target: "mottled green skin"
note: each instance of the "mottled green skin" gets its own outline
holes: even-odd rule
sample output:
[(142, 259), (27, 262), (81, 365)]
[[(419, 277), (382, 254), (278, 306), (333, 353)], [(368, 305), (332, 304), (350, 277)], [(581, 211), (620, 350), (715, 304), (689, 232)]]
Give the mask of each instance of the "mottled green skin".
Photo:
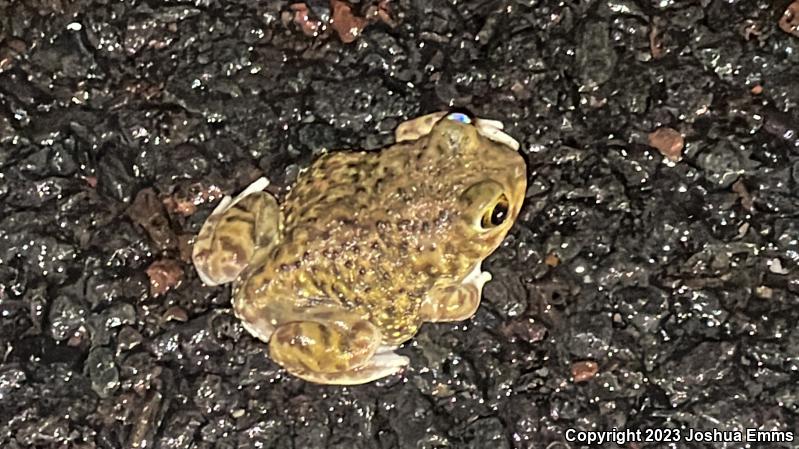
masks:
[[(298, 376), (323, 383), (354, 383), (365, 376), (357, 368), (368, 361), (378, 346), (395, 346), (411, 338), (424, 321), (446, 321), (469, 318), (479, 302), (480, 288), (461, 289), (465, 277), (500, 244), (519, 212), (526, 187), (525, 160), (515, 150), (480, 135), (474, 126), (440, 119), (430, 131), (431, 119), (411, 126), (421, 128), (420, 139), (397, 143), (380, 151), (343, 151), (324, 154), (302, 173), (280, 206), (281, 225), (266, 236), (242, 237), (245, 233), (228, 232), (227, 241), (246, 248), (246, 254), (254, 254), (234, 285), (233, 309), (253, 333), (270, 342), (271, 355)], [(480, 223), (502, 193), (508, 201), (507, 220), (486, 230)], [(244, 201), (239, 215), (265, 216), (265, 211)], [(256, 218), (245, 222), (257, 234)], [(436, 302), (449, 301), (447, 314)], [(472, 300), (459, 311), (461, 297)]]
[[(422, 321), (419, 311), (422, 298), (437, 283), (456, 283), (497, 247), (515, 218), (525, 190), (525, 164), (519, 154), (478, 135), (471, 126), (449, 122), (443, 132), (451, 134), (424, 137), (418, 141), (398, 144), (379, 152), (337, 152), (324, 155), (302, 174), (281, 206), (285, 219), (283, 235), (264, 264), (253, 270), (235, 294), (237, 308), (268, 309), (279, 297), (295, 306), (317, 299), (334, 302), (369, 318), (383, 333), (384, 342), (392, 346), (413, 337)], [(473, 224), (474, 211), (466, 211), (459, 197), (465, 189), (483, 179), (499, 180), (516, 197), (511, 219), (491, 233), (475, 231)]]

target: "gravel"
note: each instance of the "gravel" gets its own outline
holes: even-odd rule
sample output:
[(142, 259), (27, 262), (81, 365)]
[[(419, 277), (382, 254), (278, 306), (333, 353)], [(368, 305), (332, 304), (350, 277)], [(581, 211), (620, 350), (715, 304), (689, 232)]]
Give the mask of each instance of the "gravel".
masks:
[[(581, 446), (566, 440), (566, 429), (799, 430), (799, 36), (795, 27), (799, 4), (790, 0), (595, 0), (572, 2), (541, 0), (384, 1), (216, 1), (0, 0), (0, 350), (0, 448), (553, 448)], [(405, 374), (360, 387), (322, 387), (290, 377), (266, 357), (264, 345), (248, 335), (229, 313), (229, 289), (204, 287), (189, 264), (190, 242), (219, 198), (266, 174), (279, 194), (321, 150), (341, 148), (376, 148), (391, 142), (393, 128), (405, 119), (449, 107), (467, 107), (478, 116), (502, 120), (510, 134), (520, 140), (529, 168), (529, 191), (519, 220), (503, 246), (484, 264), (494, 275), (477, 315), (467, 323), (429, 324), (399, 351), (412, 359)], [(668, 447), (732, 447), (736, 444), (679, 442)], [(611, 442), (603, 447), (642, 447)], [(797, 447), (795, 441), (771, 447)]]

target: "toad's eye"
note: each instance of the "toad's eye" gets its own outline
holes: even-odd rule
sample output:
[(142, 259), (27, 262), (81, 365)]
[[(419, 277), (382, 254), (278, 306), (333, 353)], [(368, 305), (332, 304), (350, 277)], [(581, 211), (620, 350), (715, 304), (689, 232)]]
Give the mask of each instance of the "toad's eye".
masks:
[(490, 229), (499, 226), (507, 220), (509, 209), (509, 201), (504, 193), (499, 196), (493, 205), (484, 212), (481, 222), (482, 227), (485, 229)]
[(457, 112), (455, 112), (448, 115), (447, 119), (461, 123), (466, 124), (470, 124), (472, 123), (472, 119), (467, 115), (463, 113)]

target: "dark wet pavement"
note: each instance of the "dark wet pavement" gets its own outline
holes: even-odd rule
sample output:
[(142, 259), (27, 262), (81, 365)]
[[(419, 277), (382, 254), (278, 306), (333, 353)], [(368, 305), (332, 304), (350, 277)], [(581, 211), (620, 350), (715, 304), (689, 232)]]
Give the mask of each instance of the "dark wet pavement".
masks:
[[(780, 0), (596, 0), (581, 2), (523, 0), (334, 2), (218, 1), (0, 1), (0, 448), (548, 448), (580, 446), (565, 441), (566, 429), (799, 429), (799, 191), (799, 4)], [(428, 324), (401, 352), (413, 360), (406, 374), (363, 387), (318, 387), (290, 377), (265, 357), (264, 345), (246, 334), (229, 312), (229, 289), (203, 287), (188, 261), (191, 240), (217, 200), (265, 173), (279, 192), (324, 148), (376, 148), (391, 141), (391, 132), (402, 120), (451, 106), (468, 107), (478, 116), (502, 120), (510, 134), (521, 141), (530, 172), (528, 197), (519, 220), (505, 244), (483, 266), (494, 274), (475, 319), (460, 324)], [(671, 447), (720, 447), (724, 444), (680, 442)], [(666, 447), (662, 445), (605, 444), (609, 447)]]

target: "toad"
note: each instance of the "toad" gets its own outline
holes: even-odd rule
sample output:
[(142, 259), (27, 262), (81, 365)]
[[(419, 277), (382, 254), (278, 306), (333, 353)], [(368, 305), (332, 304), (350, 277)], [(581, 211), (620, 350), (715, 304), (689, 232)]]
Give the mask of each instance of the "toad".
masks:
[(262, 177), (234, 198), (225, 197), (203, 225), (191, 254), (199, 276), (208, 286), (233, 282), (232, 306), (235, 314), (251, 334), (268, 344), (269, 356), (293, 375), (312, 382), (324, 384), (362, 384), (397, 373), (410, 362), (393, 351), (415, 335), (423, 322), (449, 322), (469, 319), (478, 309), (483, 285), (492, 277), (481, 269), (481, 262), (499, 246), (519, 214), (526, 190), (526, 163), (518, 151), (519, 143), (503, 132), (501, 122), (474, 118), (466, 114), (441, 112), (423, 116), (400, 125), (395, 132), (396, 143), (378, 151), (337, 151), (324, 154), (302, 172), (282, 202), (264, 190), (269, 181)]

